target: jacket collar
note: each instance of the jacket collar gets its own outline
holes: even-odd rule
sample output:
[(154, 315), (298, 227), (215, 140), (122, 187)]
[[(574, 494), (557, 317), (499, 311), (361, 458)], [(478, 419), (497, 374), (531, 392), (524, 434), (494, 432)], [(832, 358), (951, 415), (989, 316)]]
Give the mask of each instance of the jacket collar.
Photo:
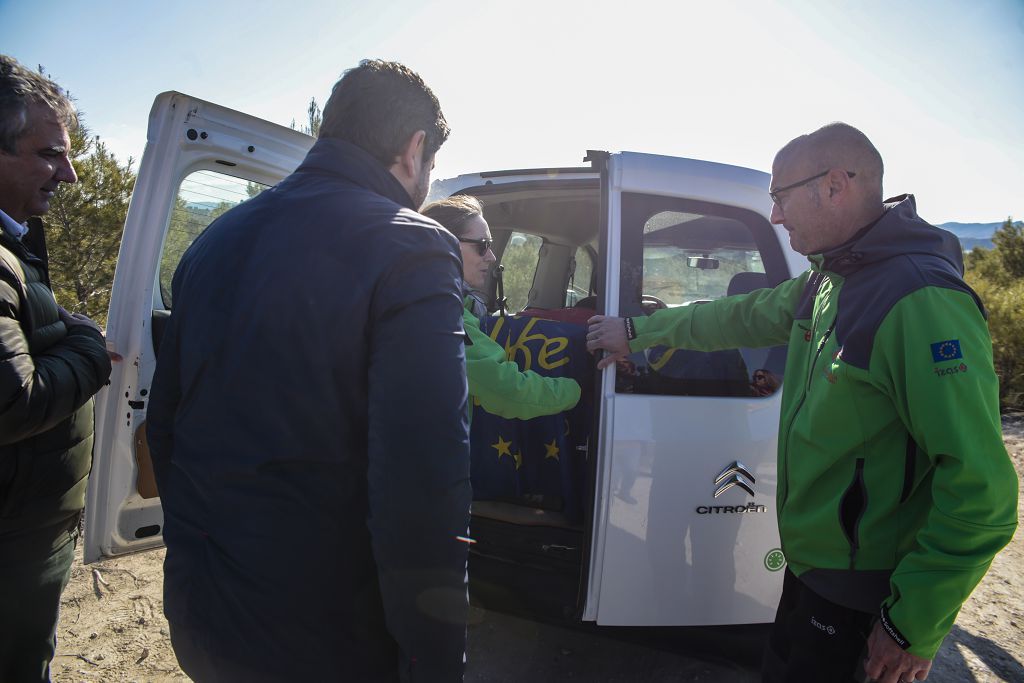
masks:
[(406, 190), (382, 163), (358, 146), (336, 138), (321, 138), (316, 141), (296, 171), (297, 173), (305, 171), (324, 172), (341, 177), (354, 184), (360, 186), (385, 197), (409, 209), (417, 210)]
[(897, 256), (915, 253), (925, 253), (938, 256), (948, 261), (963, 272), (962, 248), (957, 237), (949, 232), (933, 226), (919, 217), (916, 212), (916, 202), (913, 195), (904, 194), (885, 201), (882, 216), (863, 228), (852, 238), (844, 244), (817, 255), (809, 257), (816, 270), (826, 270), (847, 277), (867, 265)]
[(0, 231), (19, 241), (28, 231), (28, 227), (17, 222), (2, 210), (0, 210)]

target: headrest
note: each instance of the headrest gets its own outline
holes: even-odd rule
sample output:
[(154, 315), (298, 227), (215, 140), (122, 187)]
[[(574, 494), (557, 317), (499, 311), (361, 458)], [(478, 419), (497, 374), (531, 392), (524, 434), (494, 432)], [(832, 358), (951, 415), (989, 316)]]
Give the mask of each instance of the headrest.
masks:
[(729, 282), (727, 288), (727, 296), (748, 293), (757, 289), (768, 287), (767, 277), (764, 273), (748, 272), (741, 272), (734, 275)]

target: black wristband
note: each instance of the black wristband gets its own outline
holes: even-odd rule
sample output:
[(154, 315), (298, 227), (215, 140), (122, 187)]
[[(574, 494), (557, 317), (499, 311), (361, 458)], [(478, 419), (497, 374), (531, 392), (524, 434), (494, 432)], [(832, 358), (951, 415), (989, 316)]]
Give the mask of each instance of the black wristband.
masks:
[(911, 645), (907, 639), (895, 626), (891, 621), (887, 607), (882, 605), (880, 611), (880, 621), (883, 628), (890, 637), (904, 650), (908, 649)]
[(624, 323), (626, 332), (627, 340), (631, 341), (635, 339), (637, 335), (634, 323), (631, 317), (624, 318)]

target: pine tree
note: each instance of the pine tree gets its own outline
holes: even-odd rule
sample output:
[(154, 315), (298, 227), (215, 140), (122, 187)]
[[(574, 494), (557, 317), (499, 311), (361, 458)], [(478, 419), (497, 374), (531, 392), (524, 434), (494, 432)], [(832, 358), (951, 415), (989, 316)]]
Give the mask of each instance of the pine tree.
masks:
[(45, 218), (52, 288), (59, 303), (69, 311), (84, 313), (101, 325), (105, 324), (115, 266), (129, 201), (135, 180), (132, 158), (122, 166), (97, 135), (93, 137), (83, 124), (68, 133), (71, 140), (70, 156), (78, 177), (78, 183), (62, 184), (51, 202), (51, 209)]
[(999, 262), (1008, 280), (1019, 280), (1024, 279), (1024, 223), (1012, 221), (1012, 217), (1008, 217), (1002, 226), (997, 230), (992, 239)]
[(322, 121), (322, 112), (314, 97), (312, 97), (307, 110), (308, 121), (309, 127), (303, 131), (314, 137), (318, 137)]
[(322, 111), (314, 96), (307, 107), (307, 125), (300, 127), (296, 126), (296, 121), (293, 119), (290, 126), (293, 130), (297, 130), (313, 137), (318, 137), (319, 132), (322, 122)]

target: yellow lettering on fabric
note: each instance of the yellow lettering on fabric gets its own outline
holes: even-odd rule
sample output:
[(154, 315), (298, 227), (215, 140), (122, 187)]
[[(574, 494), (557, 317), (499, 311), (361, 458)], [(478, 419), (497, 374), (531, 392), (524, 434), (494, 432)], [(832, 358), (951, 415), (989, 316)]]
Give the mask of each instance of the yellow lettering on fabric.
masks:
[(678, 349), (676, 348), (670, 348), (655, 361), (651, 362), (650, 365), (654, 370), (661, 370), (668, 362)]
[[(569, 341), (567, 337), (556, 337), (548, 338), (541, 332), (531, 333), (539, 318), (531, 318), (522, 329), (516, 338), (512, 339), (510, 334), (508, 339), (505, 343), (506, 357), (510, 360), (515, 360), (516, 354), (521, 352), (524, 358), (523, 369), (528, 370), (532, 369), (534, 357), (527, 343), (540, 341), (541, 345), (537, 353), (537, 365), (546, 370), (552, 370), (567, 364), (571, 361), (567, 355), (556, 359), (552, 357), (563, 353), (568, 347)], [(490, 334), (491, 338), (496, 341), (505, 319), (500, 317), (496, 322)]]
[(568, 346), (568, 337), (555, 337), (546, 340), (542, 346), (538, 355), (538, 364), (543, 368), (549, 370), (556, 368), (569, 363), (569, 358), (566, 356), (552, 362), (550, 358), (563, 352)]

